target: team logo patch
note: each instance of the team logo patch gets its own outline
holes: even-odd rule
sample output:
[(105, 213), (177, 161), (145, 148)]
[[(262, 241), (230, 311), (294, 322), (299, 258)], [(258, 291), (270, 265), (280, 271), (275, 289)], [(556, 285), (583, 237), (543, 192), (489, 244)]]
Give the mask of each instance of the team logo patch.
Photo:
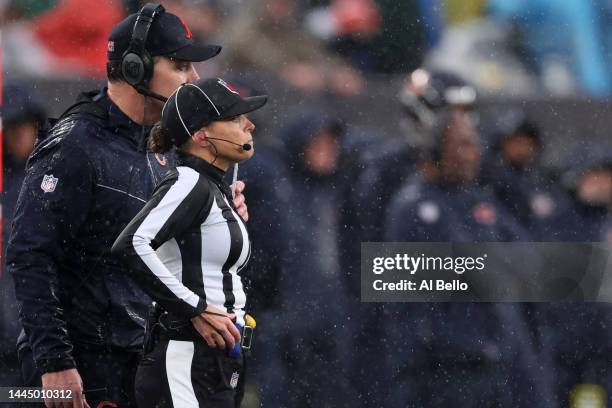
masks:
[(43, 180), (41, 184), (41, 189), (46, 193), (50, 193), (54, 191), (55, 191), (57, 184), (59, 179), (55, 177), (52, 175), (44, 175)]
[(192, 39), (193, 36), (191, 31), (183, 19), (177, 16), (179, 19), (185, 31), (185, 35), (187, 39)]
[(530, 202), (531, 208), (534, 214), (539, 218), (545, 218), (551, 216), (556, 207), (553, 199), (547, 194), (540, 193), (533, 196)]
[(474, 206), (472, 210), (474, 219), (480, 224), (485, 225), (492, 225), (496, 224), (497, 220), (497, 216), (496, 211), (492, 204), (485, 202), (480, 202)]
[(419, 205), (417, 209), (417, 213), (419, 218), (426, 223), (430, 224), (434, 223), (438, 221), (440, 217), (440, 210), (439, 206), (435, 203), (431, 201), (425, 201)]
[(229, 383), (231, 388), (234, 389), (236, 388), (238, 384), (239, 374), (238, 372), (233, 372)]
[(167, 163), (166, 157), (162, 154), (156, 153), (155, 156), (156, 159), (160, 165), (165, 166)]

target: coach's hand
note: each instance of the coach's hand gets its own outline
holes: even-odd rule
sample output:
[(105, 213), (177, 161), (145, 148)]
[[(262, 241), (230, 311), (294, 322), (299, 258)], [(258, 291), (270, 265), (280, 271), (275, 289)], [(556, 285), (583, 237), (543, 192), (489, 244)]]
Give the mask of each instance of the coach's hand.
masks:
[(226, 313), (222, 310), (211, 305), (207, 305), (206, 311), (214, 314), (204, 313), (191, 319), (194, 326), (206, 341), (209, 347), (213, 348), (218, 346), (222, 349), (228, 347), (232, 349), (236, 343), (240, 341), (240, 333), (232, 321), (235, 315)]
[(237, 181), (231, 185), (231, 188), (234, 193), (234, 204), (236, 208), (238, 213), (246, 223), (249, 217), (246, 202), (244, 197), (243, 192), (246, 186), (243, 181)]
[(52, 390), (70, 390), (72, 393), (70, 400), (52, 399), (45, 399), (45, 408), (90, 408), (85, 398), (84, 393), (83, 383), (79, 373), (75, 368), (62, 371), (46, 373), (42, 375), (42, 388)]

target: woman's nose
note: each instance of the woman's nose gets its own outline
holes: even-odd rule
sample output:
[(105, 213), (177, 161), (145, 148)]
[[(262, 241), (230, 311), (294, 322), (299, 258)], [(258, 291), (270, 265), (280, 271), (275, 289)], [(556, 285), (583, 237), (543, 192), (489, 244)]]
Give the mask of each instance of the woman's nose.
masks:
[(246, 130), (250, 132), (251, 132), (255, 129), (255, 125), (247, 118)]
[(194, 65), (192, 63), (191, 68), (189, 74), (189, 82), (192, 82), (198, 80), (200, 77)]

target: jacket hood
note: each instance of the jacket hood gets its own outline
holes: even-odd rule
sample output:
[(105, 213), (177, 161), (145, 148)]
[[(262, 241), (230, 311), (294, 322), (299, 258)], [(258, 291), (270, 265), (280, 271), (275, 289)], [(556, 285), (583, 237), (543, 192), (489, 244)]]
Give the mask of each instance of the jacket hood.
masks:
[(291, 115), (287, 125), (281, 132), (281, 139), (285, 148), (285, 160), (288, 167), (292, 170), (298, 172), (304, 172), (308, 173), (303, 159), (306, 146), (312, 140), (324, 129), (331, 129), (341, 139), (344, 133), (344, 126), (340, 120), (324, 112), (315, 110), (302, 110)]
[(575, 148), (567, 161), (567, 165), (562, 174), (562, 182), (565, 188), (572, 190), (576, 188), (580, 178), (590, 170), (601, 168), (608, 168), (612, 169), (612, 146), (606, 144), (594, 142), (580, 142)]

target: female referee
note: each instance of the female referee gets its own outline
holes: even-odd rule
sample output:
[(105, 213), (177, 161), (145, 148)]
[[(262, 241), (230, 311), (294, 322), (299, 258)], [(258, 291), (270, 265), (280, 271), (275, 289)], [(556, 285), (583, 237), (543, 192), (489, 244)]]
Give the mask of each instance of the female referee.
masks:
[(164, 329), (152, 351), (146, 354), (139, 367), (136, 380), (136, 396), (140, 407), (239, 407), (241, 394), (236, 386), (245, 383), (242, 379), (244, 364), (240, 347), (241, 333), (239, 328), (245, 325), (245, 294), (239, 273), (249, 260), (250, 242), (245, 224), (234, 208), (230, 188), (223, 179), (230, 165), (248, 159), (253, 155), (252, 132), (256, 126), (244, 115), (261, 107), (267, 102), (267, 95), (243, 98), (220, 79), (203, 79), (183, 85), (172, 94), (163, 108), (161, 122), (151, 132), (150, 147), (159, 154), (177, 146), (177, 166), (157, 187), (151, 199), (123, 231), (113, 245), (113, 252), (127, 263), (134, 278), (161, 308), (162, 312), (152, 323)]

